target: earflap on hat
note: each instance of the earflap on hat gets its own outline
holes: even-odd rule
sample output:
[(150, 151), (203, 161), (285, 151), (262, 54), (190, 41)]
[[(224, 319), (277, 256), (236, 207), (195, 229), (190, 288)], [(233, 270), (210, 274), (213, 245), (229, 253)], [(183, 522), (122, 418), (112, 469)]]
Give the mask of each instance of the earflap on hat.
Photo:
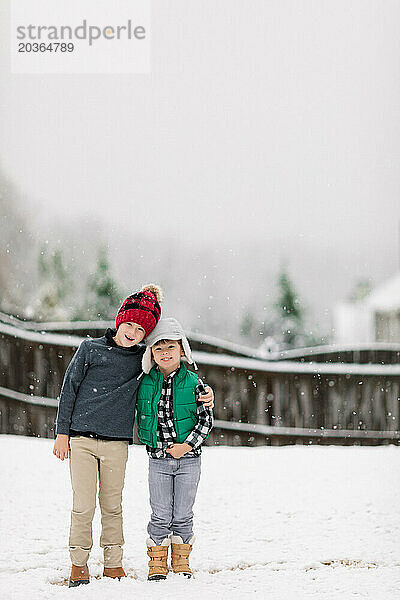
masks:
[(149, 373), (153, 365), (155, 364), (152, 357), (151, 347), (147, 347), (143, 355), (142, 360), (142, 370), (147, 374)]
[(197, 364), (195, 362), (193, 358), (190, 346), (186, 336), (183, 336), (181, 340), (182, 345), (184, 353), (188, 363), (193, 365), (196, 371), (197, 370), (198, 370)]

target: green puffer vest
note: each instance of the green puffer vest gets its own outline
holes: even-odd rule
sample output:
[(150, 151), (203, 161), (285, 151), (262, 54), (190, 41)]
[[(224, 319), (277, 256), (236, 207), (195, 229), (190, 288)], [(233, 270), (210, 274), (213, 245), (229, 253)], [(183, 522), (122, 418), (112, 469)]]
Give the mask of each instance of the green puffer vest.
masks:
[[(182, 443), (197, 424), (197, 408), (195, 392), (198, 379), (196, 374), (188, 370), (185, 364), (181, 362), (181, 367), (172, 379), (173, 411), (174, 426), (177, 437), (177, 443)], [(162, 394), (163, 375), (154, 366), (149, 373), (143, 377), (137, 395), (137, 428), (138, 436), (141, 442), (153, 448), (156, 448), (158, 419), (158, 402)]]

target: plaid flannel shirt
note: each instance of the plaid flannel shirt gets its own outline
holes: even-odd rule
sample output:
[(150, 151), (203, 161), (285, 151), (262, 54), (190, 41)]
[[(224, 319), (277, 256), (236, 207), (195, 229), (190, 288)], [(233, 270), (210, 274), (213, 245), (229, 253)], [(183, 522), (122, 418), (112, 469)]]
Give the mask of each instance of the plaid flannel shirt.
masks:
[[(171, 456), (164, 451), (172, 444), (176, 442), (176, 432), (174, 427), (173, 416), (172, 379), (179, 370), (173, 372), (163, 381), (162, 392), (158, 404), (158, 414), (157, 443), (156, 448), (146, 447), (148, 453), (151, 458), (164, 458)], [(196, 457), (201, 454), (201, 446), (213, 427), (213, 418), (212, 409), (205, 406), (203, 402), (199, 401), (199, 395), (205, 393), (205, 388), (202, 381), (199, 377), (195, 391), (196, 399), (198, 420), (196, 425), (185, 440), (193, 449), (184, 456)]]

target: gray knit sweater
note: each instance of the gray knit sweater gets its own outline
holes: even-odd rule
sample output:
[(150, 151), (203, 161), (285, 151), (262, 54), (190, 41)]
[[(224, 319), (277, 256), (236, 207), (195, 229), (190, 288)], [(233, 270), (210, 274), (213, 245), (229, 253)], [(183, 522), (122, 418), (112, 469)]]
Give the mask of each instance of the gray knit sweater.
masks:
[(118, 347), (113, 341), (109, 330), (106, 335), (100, 338), (86, 339), (79, 346), (66, 371), (60, 396), (56, 425), (56, 434), (69, 434), (71, 429), (78, 432), (89, 432), (106, 437), (128, 439), (133, 437), (133, 430), (137, 392), (142, 371), (141, 362), (145, 346), (136, 346), (129, 348)]

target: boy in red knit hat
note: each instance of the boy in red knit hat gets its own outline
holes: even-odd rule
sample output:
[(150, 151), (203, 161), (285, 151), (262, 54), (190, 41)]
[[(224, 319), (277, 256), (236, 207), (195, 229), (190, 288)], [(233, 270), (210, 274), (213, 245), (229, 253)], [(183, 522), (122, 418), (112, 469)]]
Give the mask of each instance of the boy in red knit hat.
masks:
[[(73, 498), (69, 544), (72, 567), (69, 582), (70, 588), (90, 582), (87, 563), (92, 545), (92, 522), (96, 505), (97, 485), (102, 519), (102, 528), (100, 544), (104, 551), (104, 577), (119, 578), (127, 576), (122, 567), (122, 547), (124, 543), (122, 524), (122, 495), (129, 444), (133, 443), (133, 429), (137, 392), (142, 371), (141, 365), (145, 347), (137, 345), (155, 328), (161, 314), (162, 292), (158, 286), (152, 284), (146, 286), (126, 299), (119, 310), (116, 319), (116, 330), (108, 329), (103, 337), (83, 340), (67, 369), (61, 391), (56, 426), (56, 437), (53, 452), (60, 460), (70, 457), (70, 469)], [(213, 395), (211, 391), (201, 398), (212, 403)]]

